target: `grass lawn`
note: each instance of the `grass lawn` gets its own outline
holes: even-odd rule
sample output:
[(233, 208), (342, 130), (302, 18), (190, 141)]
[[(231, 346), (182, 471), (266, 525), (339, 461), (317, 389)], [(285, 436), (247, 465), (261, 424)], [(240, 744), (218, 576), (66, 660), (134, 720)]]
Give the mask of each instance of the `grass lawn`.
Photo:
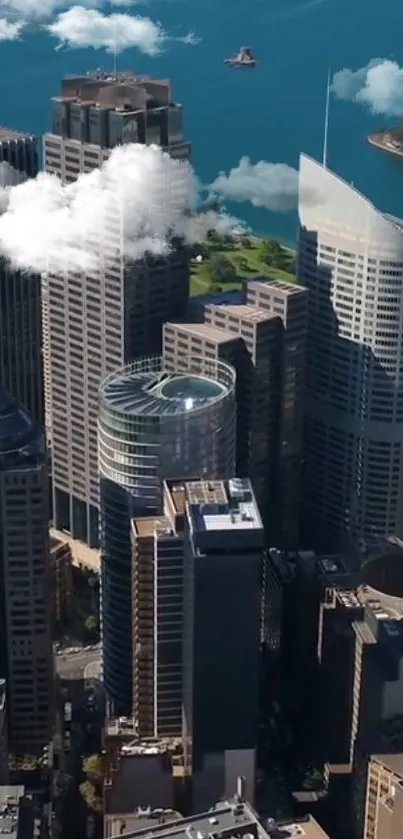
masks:
[[(230, 244), (223, 242), (206, 243), (212, 255), (222, 256), (231, 261), (236, 271), (236, 279), (231, 282), (221, 284), (224, 291), (228, 291), (241, 288), (244, 279), (253, 279), (258, 276), (274, 278), (290, 283), (296, 283), (296, 276), (292, 273), (293, 261), (293, 254), (287, 251), (286, 253), (289, 257), (290, 271), (277, 269), (262, 262), (260, 258), (261, 244), (259, 240), (251, 239), (251, 246), (246, 248), (236, 241)], [(208, 256), (201, 263), (191, 260), (191, 281), (190, 286), (192, 295), (202, 294), (208, 292), (211, 281)], [(245, 263), (241, 267), (238, 263), (243, 261)]]

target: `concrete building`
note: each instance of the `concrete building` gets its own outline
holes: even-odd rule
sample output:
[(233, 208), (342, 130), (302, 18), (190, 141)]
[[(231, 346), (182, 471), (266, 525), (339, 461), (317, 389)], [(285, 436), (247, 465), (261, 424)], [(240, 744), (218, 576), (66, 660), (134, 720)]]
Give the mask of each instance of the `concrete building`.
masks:
[(363, 819), (359, 825), (357, 836), (361, 839), (400, 839), (402, 835), (403, 817), (403, 754), (392, 754), (372, 755), (367, 765), (365, 797), (363, 812)]
[(300, 160), (298, 278), (310, 292), (305, 413), (303, 515), (305, 543), (324, 551), (339, 551), (354, 546), (360, 550), (373, 538), (385, 534), (403, 535), (403, 379), (402, 309), (403, 291), (403, 222), (380, 212), (355, 189), (320, 164), (302, 155)]
[(257, 280), (246, 283), (243, 302), (229, 303), (226, 296), (215, 305), (208, 295), (198, 307), (199, 316), (203, 309), (204, 322), (195, 324), (169, 323), (164, 326), (164, 356), (167, 366), (185, 363), (189, 353), (205, 358), (220, 358), (230, 361), (237, 370), (237, 475), (251, 477), (259, 506), (271, 539), (276, 543), (296, 547), (298, 540), (299, 522), (302, 413), (307, 306), (308, 293), (305, 289), (275, 280), (267, 281)]
[(117, 815), (132, 814), (137, 808), (148, 809), (173, 809), (175, 805), (175, 763), (178, 757), (181, 764), (182, 746), (181, 740), (152, 738), (148, 740), (139, 738), (137, 734), (137, 727), (134, 720), (132, 727), (129, 719), (107, 720), (104, 745), (105, 757), (104, 808), (107, 821)]
[(0, 676), (6, 679), (7, 687), (10, 748), (13, 752), (38, 754), (50, 740), (53, 728), (53, 658), (51, 640), (51, 601), (49, 581), (48, 538), (48, 480), (46, 455), (43, 435), (20, 404), (1, 390), (0, 397), (0, 575), (1, 581), (0, 622), (0, 635), (6, 641), (0, 645)]
[(6, 683), (5, 679), (0, 679), (0, 785), (5, 785), (8, 781), (8, 738), (7, 715), (6, 690)]
[[(125, 220), (120, 207), (111, 207), (111, 217), (99, 233), (99, 250), (108, 257), (103, 271), (88, 272), (85, 277), (67, 269), (63, 274), (48, 273), (43, 286), (43, 321), (48, 420), (52, 449), (53, 501), (55, 528), (67, 531), (74, 537), (96, 547), (99, 539), (98, 511), (99, 505), (99, 488), (97, 462), (97, 409), (99, 384), (110, 373), (138, 356), (161, 351), (161, 326), (166, 319), (183, 316), (187, 304), (189, 285), (188, 251), (179, 242), (165, 258), (129, 262), (122, 251), (122, 231)], [(52, 99), (52, 132), (44, 136), (44, 165), (47, 172), (57, 174), (65, 184), (74, 182), (81, 173), (87, 173), (102, 165), (116, 146), (125, 143), (158, 144), (178, 159), (188, 159), (190, 146), (182, 140), (182, 106), (172, 101), (170, 83), (124, 73), (113, 76), (103, 73), (90, 73), (84, 76), (70, 76), (63, 80), (60, 95)]]
[(72, 570), (73, 566), (72, 559), (72, 553), (69, 544), (65, 541), (56, 538), (50, 534), (50, 572), (52, 603), (52, 611), (54, 624), (60, 627), (65, 626), (68, 621), (70, 616), (73, 585)]
[(101, 480), (101, 528), (102, 576), (101, 621), (104, 683), (108, 696), (123, 713), (132, 713), (132, 621), (133, 617), (130, 521), (132, 517), (162, 512), (163, 497), (162, 486), (164, 478), (203, 476), (231, 476), (235, 467), (235, 371), (230, 365), (212, 360), (187, 358), (186, 366), (173, 373), (172, 368), (165, 369), (160, 357), (139, 360), (114, 373), (104, 381), (100, 389), (99, 442), (99, 465)]
[(132, 519), (132, 535), (133, 557), (132, 582), (133, 708), (140, 737), (180, 736), (182, 732), (183, 680), (183, 541), (183, 530), (177, 530), (169, 516), (166, 501), (165, 506), (166, 516)]
[(173, 820), (170, 815), (166, 818), (164, 813), (161, 814), (162, 818), (157, 822), (155, 813), (139, 810), (122, 818), (117, 817), (109, 821), (105, 839), (114, 839), (119, 836), (135, 839), (143, 837), (150, 839), (189, 839), (190, 834), (197, 836), (203, 835), (207, 839), (230, 839), (234, 836), (244, 839), (300, 839), (330, 839), (312, 816), (307, 816), (301, 819), (291, 819), (287, 821), (278, 821), (272, 818), (266, 819), (264, 827), (253, 807), (241, 796), (232, 796), (215, 804), (207, 811), (198, 813), (185, 818)]
[(12, 839), (33, 839), (37, 835), (40, 825), (35, 818), (34, 806), (30, 797), (25, 795), (25, 788), (21, 785), (0, 786), (0, 834), (5, 834)]
[[(5, 260), (0, 259), (0, 382), (29, 412), (34, 421), (42, 426), (44, 422), (44, 398), (42, 352), (41, 301), (41, 278), (17, 271)], [(37, 137), (0, 127), (0, 164), (5, 163), (12, 167), (5, 169), (3, 183), (11, 186), (36, 175), (38, 171), (38, 158)]]

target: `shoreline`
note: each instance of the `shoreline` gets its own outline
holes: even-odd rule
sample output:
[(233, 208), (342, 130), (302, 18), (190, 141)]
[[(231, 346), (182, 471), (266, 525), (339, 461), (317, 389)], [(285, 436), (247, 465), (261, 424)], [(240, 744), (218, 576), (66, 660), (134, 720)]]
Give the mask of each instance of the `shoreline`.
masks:
[(398, 157), (403, 157), (403, 143), (401, 148), (396, 147), (385, 139), (388, 135), (386, 131), (382, 133), (379, 133), (367, 135), (367, 142), (371, 145), (385, 152)]

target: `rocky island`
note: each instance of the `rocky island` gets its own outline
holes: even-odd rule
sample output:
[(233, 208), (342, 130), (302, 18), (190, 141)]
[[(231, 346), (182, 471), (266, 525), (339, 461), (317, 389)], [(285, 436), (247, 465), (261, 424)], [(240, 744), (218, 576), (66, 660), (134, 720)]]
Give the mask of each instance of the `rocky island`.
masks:
[(403, 121), (400, 121), (397, 126), (373, 133), (367, 136), (367, 141), (372, 145), (384, 151), (397, 156), (403, 157)]

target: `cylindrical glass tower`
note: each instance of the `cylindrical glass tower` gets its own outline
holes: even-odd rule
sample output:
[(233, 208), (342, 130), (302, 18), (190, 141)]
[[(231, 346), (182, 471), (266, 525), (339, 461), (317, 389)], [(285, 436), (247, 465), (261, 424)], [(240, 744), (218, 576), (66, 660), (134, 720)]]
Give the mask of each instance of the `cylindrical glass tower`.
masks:
[(102, 607), (103, 677), (107, 694), (118, 713), (132, 713), (132, 613), (130, 520), (132, 516), (151, 515), (162, 510), (162, 481), (167, 478), (189, 478), (196, 477), (229, 478), (235, 474), (235, 370), (222, 361), (193, 358), (187, 359), (187, 369), (176, 372), (165, 370), (161, 357), (152, 357), (139, 360), (113, 373), (101, 384), (98, 429), (98, 445), (101, 495)]

